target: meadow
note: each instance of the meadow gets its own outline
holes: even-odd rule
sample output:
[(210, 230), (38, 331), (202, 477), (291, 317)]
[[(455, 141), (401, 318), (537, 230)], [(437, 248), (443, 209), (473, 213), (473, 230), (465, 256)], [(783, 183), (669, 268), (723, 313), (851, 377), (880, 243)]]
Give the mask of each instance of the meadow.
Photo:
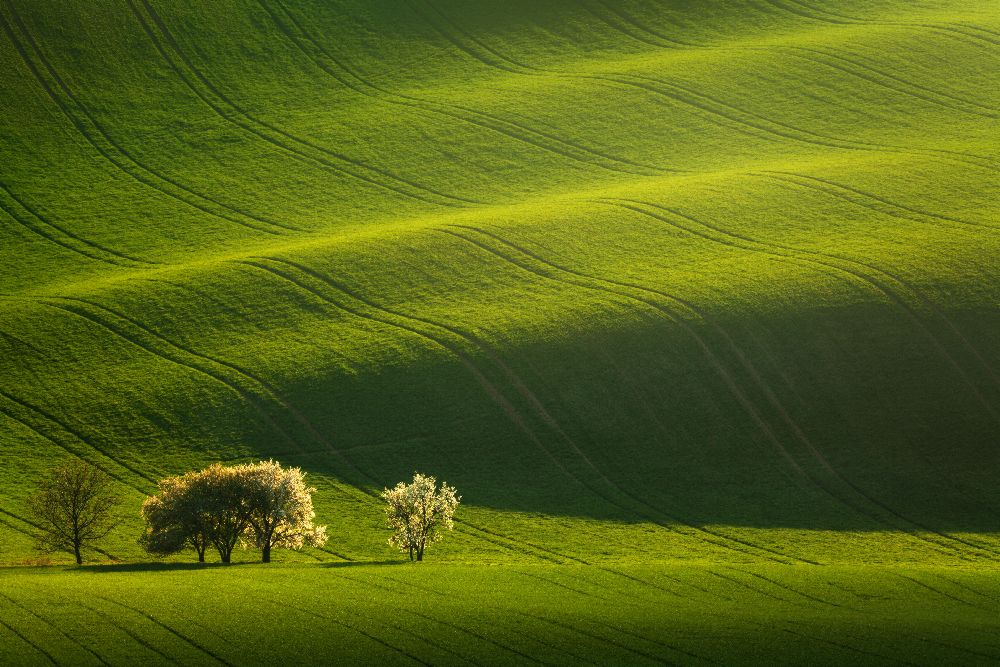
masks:
[[(1000, 487), (1000, 8), (994, 0), (577, 0), (478, 2), (455, 0), (112, 0), (107, 2), (0, 0), (0, 565), (0, 663), (276, 662), (575, 663), (999, 663)], [(331, 539), (324, 548), (277, 554), (278, 563), (195, 568), (182, 556), (154, 566), (138, 546), (140, 503), (160, 478), (207, 465), (270, 458), (305, 469)], [(29, 495), (49, 469), (68, 457), (80, 457), (111, 474), (123, 496), (122, 524), (82, 570), (38, 559)], [(417, 470), (438, 476), (463, 494), (456, 529), (415, 568), (389, 547), (377, 494)]]

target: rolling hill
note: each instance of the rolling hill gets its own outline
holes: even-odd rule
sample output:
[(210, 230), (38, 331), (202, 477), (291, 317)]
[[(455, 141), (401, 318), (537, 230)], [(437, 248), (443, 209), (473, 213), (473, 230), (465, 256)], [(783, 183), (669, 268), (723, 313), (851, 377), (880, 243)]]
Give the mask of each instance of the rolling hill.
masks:
[(728, 567), (762, 576), (823, 565), (849, 583), (861, 568), (892, 596), (887, 570), (978, 571), (995, 590), (1000, 547), (1000, 9), (993, 0), (577, 0), (478, 2), (451, 0), (271, 0), (60, 2), (2, 0), (0, 18), (0, 562), (18, 565), (34, 558), (28, 493), (51, 466), (68, 456), (84, 458), (114, 476), (126, 498), (123, 525), (106, 544), (103, 559), (140, 562), (138, 505), (159, 478), (216, 462), (271, 458), (306, 469), (332, 540), (324, 549), (280, 556), (287, 562), (343, 564), (392, 560), (376, 492), (420, 469), (455, 485), (464, 498), (456, 532), (427, 556), (462, 580), (485, 563), (534, 567)]

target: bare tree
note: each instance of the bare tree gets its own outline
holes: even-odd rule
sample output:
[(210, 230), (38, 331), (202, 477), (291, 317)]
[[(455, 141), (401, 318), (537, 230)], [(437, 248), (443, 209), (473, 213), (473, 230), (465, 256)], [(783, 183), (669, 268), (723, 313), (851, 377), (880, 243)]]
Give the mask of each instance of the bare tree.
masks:
[(32, 512), (37, 519), (42, 532), (38, 543), (44, 551), (66, 551), (74, 554), (77, 565), (82, 564), (84, 549), (92, 548), (120, 523), (115, 517), (113, 511), (121, 500), (114, 488), (112, 479), (101, 470), (81, 460), (76, 460), (58, 467), (41, 483), (38, 492), (31, 499)]
[(392, 489), (383, 489), (382, 497), (387, 503), (385, 508), (388, 525), (394, 531), (389, 540), (390, 544), (408, 552), (411, 560), (423, 561), (425, 547), (442, 539), (441, 531), (453, 529), (453, 515), (461, 499), (456, 493), (456, 489), (444, 483), (438, 489), (435, 477), (415, 473), (411, 484), (400, 482)]

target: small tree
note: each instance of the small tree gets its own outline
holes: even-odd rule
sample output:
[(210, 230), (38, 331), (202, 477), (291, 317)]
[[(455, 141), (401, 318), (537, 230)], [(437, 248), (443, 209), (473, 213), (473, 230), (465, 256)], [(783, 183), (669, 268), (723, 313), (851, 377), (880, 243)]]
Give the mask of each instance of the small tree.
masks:
[(183, 476), (166, 478), (158, 483), (158, 495), (147, 498), (142, 507), (142, 514), (147, 527), (139, 542), (148, 552), (157, 556), (171, 555), (189, 547), (194, 549), (200, 562), (205, 562), (205, 553), (210, 543), (211, 520), (204, 506), (192, 490), (196, 478), (200, 473), (189, 473)]
[(31, 511), (38, 521), (42, 533), (39, 539), (39, 547), (46, 551), (66, 551), (73, 554), (78, 565), (82, 564), (84, 549), (94, 548), (97, 542), (107, 536), (119, 523), (112, 512), (121, 500), (114, 488), (112, 479), (101, 470), (81, 460), (76, 460), (58, 467), (41, 483), (37, 493), (30, 499)]
[(392, 489), (384, 489), (381, 495), (386, 502), (386, 513), (388, 525), (394, 531), (389, 540), (390, 544), (408, 552), (411, 560), (422, 561), (425, 548), (441, 539), (443, 530), (453, 530), (453, 515), (461, 499), (456, 493), (456, 489), (444, 483), (438, 489), (435, 477), (415, 473), (411, 484), (400, 482)]
[(282, 547), (297, 550), (306, 545), (319, 546), (325, 543), (327, 539), (325, 526), (314, 526), (314, 514), (311, 494), (316, 490), (305, 485), (304, 475), (299, 468), (285, 469), (274, 460), (243, 466), (243, 474), (250, 511), (248, 517), (249, 527), (248, 536), (262, 552), (262, 562), (270, 563), (272, 548)]

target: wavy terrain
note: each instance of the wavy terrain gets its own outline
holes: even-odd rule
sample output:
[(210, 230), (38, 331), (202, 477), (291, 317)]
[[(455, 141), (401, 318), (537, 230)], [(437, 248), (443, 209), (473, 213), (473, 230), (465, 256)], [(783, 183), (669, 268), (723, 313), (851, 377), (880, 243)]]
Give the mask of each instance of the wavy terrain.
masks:
[(272, 457), (308, 471), (330, 543), (283, 560), (349, 564), (398, 558), (386, 544), (377, 492), (420, 469), (455, 485), (464, 498), (456, 531), (427, 557), (452, 563), (723, 564), (740, 572), (784, 564), (995, 569), (1000, 553), (1000, 11), (994, 0), (813, 0), (466, 2), (455, 0), (219, 0), (215, 2), (1, 0), (0, 5), (0, 539), (0, 563), (34, 559), (29, 493), (54, 462), (73, 455), (99, 466), (121, 483), (124, 522), (104, 547), (102, 559), (140, 561), (138, 506), (159, 478), (216, 462)]

